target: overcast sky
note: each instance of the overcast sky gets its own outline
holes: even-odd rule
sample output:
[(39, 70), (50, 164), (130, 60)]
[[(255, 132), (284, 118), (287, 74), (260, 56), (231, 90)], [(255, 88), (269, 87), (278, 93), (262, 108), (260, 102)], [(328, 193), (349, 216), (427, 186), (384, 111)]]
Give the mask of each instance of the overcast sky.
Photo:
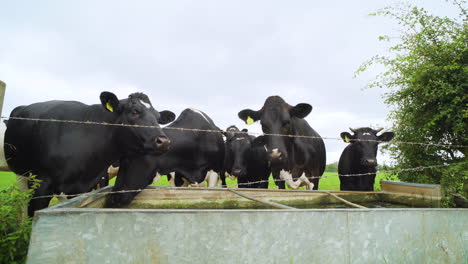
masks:
[[(185, 108), (197, 108), (208, 114), (222, 130), (233, 124), (254, 132), (261, 132), (259, 122), (247, 127), (237, 116), (238, 111), (247, 108), (259, 110), (268, 96), (279, 95), (292, 105), (309, 102), (314, 109), (306, 120), (323, 137), (338, 138), (340, 133), (351, 127), (368, 126), (390, 128), (387, 118), (390, 109), (384, 104), (381, 95), (386, 91), (381, 89), (363, 89), (380, 68), (376, 68), (354, 79), (354, 73), (362, 62), (377, 54), (383, 54), (387, 45), (377, 40), (379, 35), (398, 36), (398, 26), (388, 18), (372, 17), (367, 14), (399, 1), (382, 0), (336, 1), (176, 1), (69, 1), (53, 0), (29, 1), (2, 1), (0, 21), (0, 79), (7, 83), (7, 88), (2, 116), (8, 116), (15, 106), (50, 100), (75, 100), (90, 104), (98, 104), (100, 91), (112, 91), (121, 99), (136, 91), (147, 93), (157, 110), (172, 110), (177, 116)], [(443, 0), (409, 1), (438, 15), (456, 16), (456, 9)], [(337, 161), (346, 144), (342, 141), (326, 139), (325, 143), (327, 150), (327, 163)], [(380, 162), (388, 159), (379, 153)]]

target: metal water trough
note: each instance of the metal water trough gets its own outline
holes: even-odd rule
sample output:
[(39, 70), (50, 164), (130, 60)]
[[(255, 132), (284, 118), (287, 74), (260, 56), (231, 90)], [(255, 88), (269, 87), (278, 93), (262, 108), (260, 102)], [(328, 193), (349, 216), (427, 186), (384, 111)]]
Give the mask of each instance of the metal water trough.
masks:
[[(111, 187), (72, 199), (64, 203), (36, 212), (27, 262), (32, 263), (468, 263), (468, 209), (450, 209), (432, 208), (440, 206), (440, 188), (435, 185), (404, 184), (392, 182), (382, 182), (382, 192), (299, 191), (283, 190), (223, 189), (154, 187), (143, 190), (127, 209), (101, 209), (107, 191), (111, 191)], [(277, 205), (289, 207), (288, 209), (274, 209)], [(361, 206), (378, 208), (354, 208), (355, 203)], [(384, 208), (388, 206), (401, 208)]]

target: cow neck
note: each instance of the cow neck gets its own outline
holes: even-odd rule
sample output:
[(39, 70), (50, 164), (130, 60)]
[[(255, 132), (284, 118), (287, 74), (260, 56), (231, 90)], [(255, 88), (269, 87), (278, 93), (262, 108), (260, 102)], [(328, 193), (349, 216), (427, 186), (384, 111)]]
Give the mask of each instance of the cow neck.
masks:
[[(96, 125), (98, 126), (102, 126), (102, 136), (104, 137), (101, 141), (105, 143), (99, 146), (103, 149), (99, 150), (104, 154), (100, 156), (107, 162), (112, 162), (120, 158), (122, 155), (118, 147), (120, 142), (116, 138), (116, 132), (119, 128), (118, 126)], [(115, 124), (122, 123), (119, 122), (119, 118), (116, 114), (109, 112), (102, 107), (102, 105), (95, 104), (90, 106), (85, 119), (87, 121), (94, 121), (102, 123)]]
[[(289, 144), (286, 144), (287, 150), (289, 154), (290, 152), (290, 157), (288, 161), (288, 165), (290, 168), (294, 167), (294, 164), (297, 164), (296, 160), (296, 156), (301, 154), (304, 155), (304, 153), (299, 153), (299, 149), (297, 148), (296, 147), (296, 141), (301, 139), (300, 138), (286, 137), (287, 140), (289, 140)], [(297, 124), (300, 120), (296, 117), (292, 117), (291, 120), (291, 126), (290, 131), (287, 135), (300, 135), (302, 134), (297, 131)]]

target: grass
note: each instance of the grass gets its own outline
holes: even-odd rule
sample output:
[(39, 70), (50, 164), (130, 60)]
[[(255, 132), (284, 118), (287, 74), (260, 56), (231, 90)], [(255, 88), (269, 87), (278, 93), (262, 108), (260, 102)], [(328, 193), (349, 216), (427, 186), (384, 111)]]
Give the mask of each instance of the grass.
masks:
[[(339, 190), (340, 183), (338, 178), (337, 173), (331, 172), (325, 172), (319, 182), (319, 190)], [(13, 185), (17, 184), (15, 174), (11, 172), (0, 172), (0, 189), (6, 188)], [(377, 174), (374, 187), (376, 191), (380, 191), (380, 180), (385, 179), (387, 175), (383, 174)], [(153, 186), (170, 186), (166, 176), (164, 174), (158, 181), (157, 183), (150, 185)], [(229, 188), (233, 188), (237, 187), (237, 180), (232, 180), (226, 177), (226, 183)], [(277, 189), (275, 184), (272, 176), (270, 174), (268, 189)], [(60, 202), (56, 197), (53, 197), (48, 205), (50, 206), (54, 205)], [(114, 185), (116, 178), (114, 178), (110, 181), (110, 185)], [(305, 187), (298, 188), (304, 190)], [(289, 189), (288, 187), (285, 188)]]
[[(320, 179), (319, 184), (319, 190), (339, 190), (340, 183), (338, 178), (337, 173), (329, 172), (325, 172), (322, 179)], [(14, 174), (10, 172), (0, 172), (0, 189), (16, 184), (16, 179)], [(380, 190), (380, 180), (386, 178), (386, 174), (377, 174), (374, 187), (375, 190)], [(164, 175), (156, 184), (152, 184), (152, 186), (170, 186), (167, 179)], [(228, 187), (233, 188), (237, 186), (237, 180), (232, 180), (228, 178), (226, 180)], [(269, 182), (269, 189), (276, 189), (276, 185), (275, 185), (272, 177), (270, 175)], [(115, 178), (110, 181), (111, 186), (115, 183)], [(301, 187), (302, 190), (306, 187)]]
[(10, 186), (16, 184), (16, 178), (14, 173), (10, 172), (0, 172), (0, 189), (2, 189)]

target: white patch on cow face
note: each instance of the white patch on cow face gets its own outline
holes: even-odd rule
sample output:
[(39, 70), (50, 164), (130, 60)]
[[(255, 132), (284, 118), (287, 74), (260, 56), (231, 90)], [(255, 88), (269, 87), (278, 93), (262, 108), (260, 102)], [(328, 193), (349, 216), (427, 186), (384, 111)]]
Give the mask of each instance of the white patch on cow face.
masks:
[(266, 144), (265, 146), (264, 144), (264, 148), (267, 153), (268, 151)]
[(366, 135), (371, 136), (371, 134), (367, 132), (366, 132), (361, 135)]
[(141, 104), (145, 106), (146, 108), (150, 109), (151, 107), (151, 105), (147, 103), (146, 104), (143, 100), (139, 100)]
[(244, 140), (246, 138), (236, 138), (236, 141), (240, 140)]
[(281, 152), (278, 152), (280, 151), (276, 148), (272, 150), (271, 157), (273, 159), (277, 159), (281, 156)]
[(189, 108), (190, 110), (201, 115), (209, 124), (210, 122), (206, 116), (205, 115), (205, 114), (198, 110), (193, 108)]

